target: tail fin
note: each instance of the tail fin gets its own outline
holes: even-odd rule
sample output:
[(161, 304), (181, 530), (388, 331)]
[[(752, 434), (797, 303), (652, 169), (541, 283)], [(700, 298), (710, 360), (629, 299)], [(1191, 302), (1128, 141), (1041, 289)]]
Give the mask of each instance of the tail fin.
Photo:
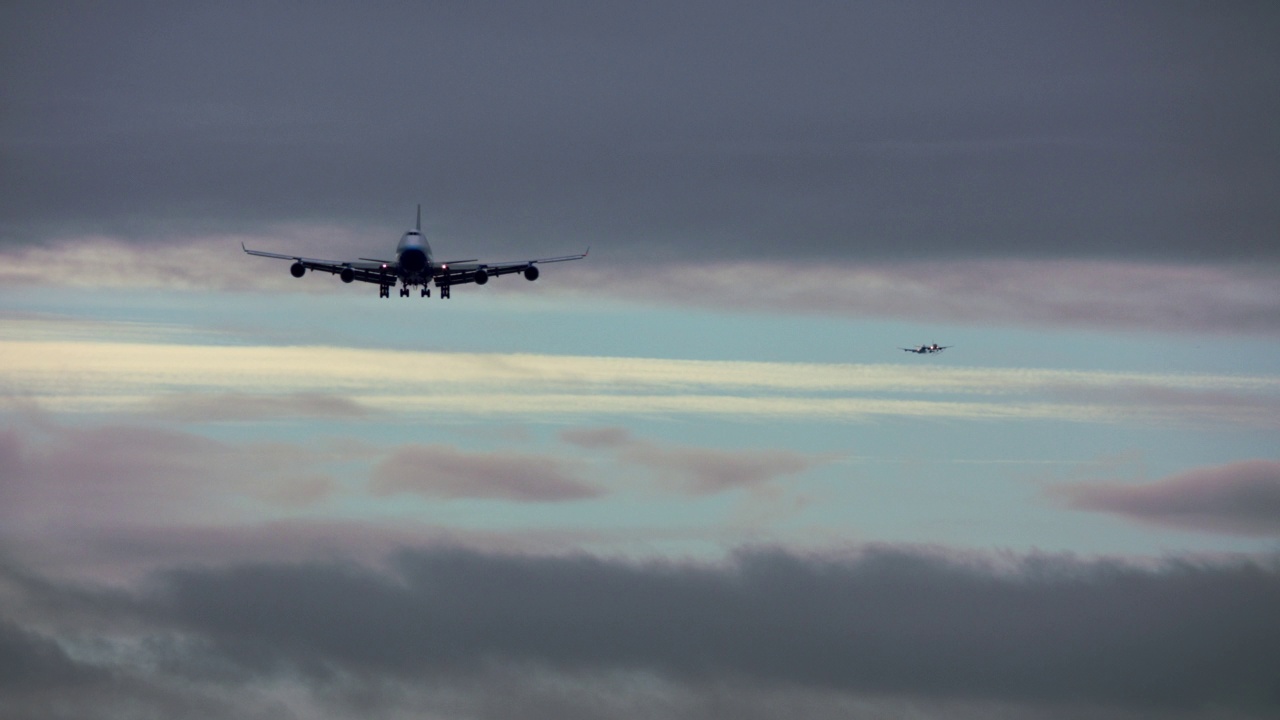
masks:
[(417, 219), (415, 228), (420, 234), (421, 230), (421, 205), (420, 202), (417, 206)]

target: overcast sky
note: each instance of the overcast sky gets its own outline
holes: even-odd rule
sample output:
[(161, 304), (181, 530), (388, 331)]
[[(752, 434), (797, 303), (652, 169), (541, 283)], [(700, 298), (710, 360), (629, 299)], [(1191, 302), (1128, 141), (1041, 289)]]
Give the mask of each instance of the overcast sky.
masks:
[(1280, 111), (1280, 17), (1269, 4), (1059, 3), (687, 3), (496, 3), (322, 5), (304, 13), (283, 5), (253, 3), (165, 9), (146, 4), (10, 4), (4, 11), (4, 243), (33, 243), (77, 230), (126, 235), (256, 228), (265, 223), (303, 222), (401, 228), (414, 202), (425, 202), (433, 227), (448, 238), (485, 238), (507, 248), (559, 240), (574, 248), (593, 241), (632, 259), (799, 258), (844, 263), (882, 257), (1055, 257), (1274, 262), (1280, 252), (1280, 131), (1271, 119)]
[[(308, 4), (7, 3), (0, 7), (0, 714), (7, 717), (856, 718), (1273, 717), (1280, 704), (1280, 169), (1280, 12), (1270, 2), (313, 3)], [(419, 204), (437, 258), (513, 260), (592, 250), (585, 261), (546, 266), (536, 284), (513, 276), (441, 298), (378, 299), (374, 287), (311, 274), (295, 281), (286, 262), (245, 256), (239, 246), (332, 259), (388, 256)], [(907, 355), (898, 348), (932, 342), (953, 346), (938, 356)]]

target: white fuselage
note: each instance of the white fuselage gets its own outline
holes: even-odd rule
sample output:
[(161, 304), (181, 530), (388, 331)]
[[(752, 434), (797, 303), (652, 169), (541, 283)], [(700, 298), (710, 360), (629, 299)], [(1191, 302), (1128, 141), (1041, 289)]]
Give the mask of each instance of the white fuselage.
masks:
[(435, 272), (431, 249), (429, 244), (422, 236), (419, 230), (409, 230), (402, 237), (397, 246), (396, 252), (400, 275), (403, 280), (411, 284), (424, 284), (431, 279)]

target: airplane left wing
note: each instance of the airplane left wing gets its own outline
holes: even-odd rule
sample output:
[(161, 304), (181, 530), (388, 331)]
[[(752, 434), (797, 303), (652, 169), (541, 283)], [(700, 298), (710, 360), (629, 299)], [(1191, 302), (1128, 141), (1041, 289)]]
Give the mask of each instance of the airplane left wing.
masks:
[(333, 274), (342, 274), (350, 270), (350, 277), (354, 280), (377, 284), (386, 284), (394, 281), (396, 268), (394, 264), (383, 261), (364, 260), (354, 261), (340, 261), (310, 258), (249, 249), (242, 242), (242, 249), (245, 253), (256, 256), (294, 261), (296, 268), (300, 266), (302, 270), (294, 270), (295, 277), (301, 277), (303, 270), (323, 271)]

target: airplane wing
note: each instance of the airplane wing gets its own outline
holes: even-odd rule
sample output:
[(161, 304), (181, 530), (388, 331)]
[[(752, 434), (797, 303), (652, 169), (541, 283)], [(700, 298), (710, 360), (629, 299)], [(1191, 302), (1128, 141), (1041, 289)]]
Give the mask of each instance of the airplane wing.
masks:
[(538, 271), (535, 265), (578, 260), (588, 257), (589, 247), (582, 254), (527, 260), (490, 263), (481, 263), (473, 260), (453, 263), (442, 263), (440, 273), (437, 277), (437, 285), (451, 285), (475, 282), (484, 283), (491, 277), (515, 273), (525, 273), (529, 279), (536, 279)]
[(355, 261), (340, 261), (310, 258), (249, 249), (242, 243), (243, 252), (251, 255), (270, 258), (290, 260), (310, 270), (327, 272), (338, 275), (348, 269), (352, 271), (353, 279), (374, 284), (386, 284), (395, 278), (395, 264), (392, 262), (363, 259)]

